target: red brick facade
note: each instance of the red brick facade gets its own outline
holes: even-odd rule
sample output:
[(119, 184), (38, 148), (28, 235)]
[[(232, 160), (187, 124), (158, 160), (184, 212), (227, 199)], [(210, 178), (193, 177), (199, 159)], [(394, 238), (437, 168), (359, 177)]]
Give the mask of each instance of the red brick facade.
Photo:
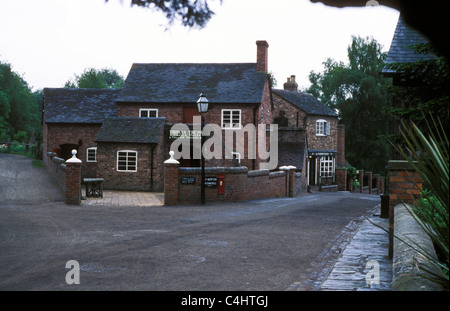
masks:
[[(70, 151), (74, 149), (77, 150), (77, 156), (82, 162), (82, 173), (83, 177), (94, 177), (97, 173), (97, 162), (87, 162), (87, 147), (96, 147), (96, 138), (102, 124), (79, 124), (75, 123), (73, 124), (67, 123), (63, 124), (57, 123), (45, 123), (44, 128), (43, 151), (45, 155), (48, 152), (55, 152), (58, 157), (62, 157), (66, 160), (71, 157)], [(71, 148), (67, 148), (66, 154), (62, 154), (61, 146), (67, 145)], [(47, 161), (46, 157), (43, 158)]]

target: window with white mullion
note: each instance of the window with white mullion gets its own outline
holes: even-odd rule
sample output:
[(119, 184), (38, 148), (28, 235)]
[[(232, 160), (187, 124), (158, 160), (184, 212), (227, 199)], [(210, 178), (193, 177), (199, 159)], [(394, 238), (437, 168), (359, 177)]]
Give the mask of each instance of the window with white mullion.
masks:
[(239, 109), (222, 109), (221, 117), (222, 125), (222, 129), (240, 129), (241, 127), (241, 110)]
[(87, 162), (97, 162), (97, 147), (90, 147), (88, 148), (87, 149)]
[(139, 110), (139, 116), (142, 117), (158, 117), (158, 109), (152, 109), (142, 108), (140, 109)]
[(137, 152), (135, 151), (126, 150), (122, 150), (117, 152), (117, 171), (124, 172), (136, 172), (137, 170)]

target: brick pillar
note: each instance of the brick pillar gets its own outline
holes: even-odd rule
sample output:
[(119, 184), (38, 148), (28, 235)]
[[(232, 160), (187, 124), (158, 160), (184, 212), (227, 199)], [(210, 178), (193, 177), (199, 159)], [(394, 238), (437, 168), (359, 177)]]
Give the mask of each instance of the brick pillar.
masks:
[(372, 177), (373, 175), (371, 171), (367, 171), (366, 174), (367, 172), (367, 177), (369, 190), (369, 194), (372, 194)]
[(360, 183), (359, 192), (361, 193), (363, 192), (364, 180), (364, 170), (359, 170), (359, 173), (358, 178)]
[(347, 170), (343, 168), (336, 168), (336, 182), (338, 186), (338, 191), (345, 191), (347, 190), (347, 186), (346, 182), (347, 178)]
[(348, 176), (347, 183), (347, 187), (349, 192), (353, 192), (353, 178), (352, 176)]
[(395, 206), (400, 203), (406, 203), (413, 204), (415, 201), (417, 196), (420, 195), (422, 186), (422, 180), (420, 176), (408, 161), (398, 160), (391, 160), (388, 165), (389, 169), (389, 256), (392, 260), (393, 253), (394, 211)]
[(179, 164), (180, 164), (177, 160), (173, 159), (174, 152), (170, 150), (170, 158), (164, 162), (165, 167), (164, 174), (164, 205), (170, 206), (171, 205), (177, 205), (179, 196), (179, 187), (178, 183), (179, 183), (178, 177), (179, 173)]
[(81, 167), (82, 161), (76, 158), (76, 150), (72, 150), (72, 158), (71, 158), (65, 162), (66, 166), (65, 175), (65, 194), (66, 204), (77, 205), (81, 205)]
[(375, 194), (380, 194), (380, 175), (378, 174), (373, 174), (373, 176), (375, 180), (375, 186), (377, 190), (376, 189), (377, 193)]

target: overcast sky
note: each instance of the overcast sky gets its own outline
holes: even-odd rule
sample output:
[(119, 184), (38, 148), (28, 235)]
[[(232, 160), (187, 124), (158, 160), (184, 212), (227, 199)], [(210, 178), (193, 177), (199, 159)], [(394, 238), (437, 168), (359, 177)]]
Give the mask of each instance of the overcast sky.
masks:
[(216, 63), (234, 62), (238, 63), (256, 62), (256, 40), (266, 40), (269, 44), (269, 71), (273, 72), (280, 88), (290, 75), (296, 75), (300, 89), (309, 86), (308, 74), (312, 71), (323, 71), (322, 63), (327, 57), (347, 62), (347, 48), (351, 42), (351, 35), (371, 36), (380, 43), (385, 51), (389, 49), (399, 14), (396, 10), (382, 6), (338, 9), (312, 3), (308, 0), (222, 0), (208, 0), (209, 5), (216, 13), (204, 29), (188, 29), (176, 23), (166, 31), (167, 21), (162, 14), (144, 8), (130, 7), (129, 0), (111, 0), (107, 3), (103, 0), (0, 0), (0, 61), (10, 63), (15, 71), (24, 78), (34, 90), (50, 87), (62, 87), (66, 81), (90, 67), (115, 69), (125, 78), (133, 63), (189, 63), (193, 62)]

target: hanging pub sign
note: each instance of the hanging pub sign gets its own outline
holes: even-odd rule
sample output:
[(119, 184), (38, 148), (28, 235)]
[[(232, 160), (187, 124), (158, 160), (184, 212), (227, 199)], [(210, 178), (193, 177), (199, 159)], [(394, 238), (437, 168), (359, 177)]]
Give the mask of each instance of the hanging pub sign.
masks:
[(202, 130), (174, 130), (170, 129), (169, 132), (169, 140), (173, 140), (180, 139), (186, 140), (201, 139)]
[(308, 152), (309, 156), (334, 156), (336, 155), (336, 151), (330, 151), (322, 150), (324, 151), (317, 150), (319, 151), (310, 151)]

